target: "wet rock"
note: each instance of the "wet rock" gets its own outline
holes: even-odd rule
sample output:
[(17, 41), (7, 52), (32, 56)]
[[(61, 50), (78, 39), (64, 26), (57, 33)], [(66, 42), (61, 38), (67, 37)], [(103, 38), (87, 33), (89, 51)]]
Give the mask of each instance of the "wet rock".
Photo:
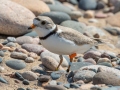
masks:
[(98, 63), (98, 65), (102, 65), (110, 67), (112, 67), (112, 64), (108, 62), (101, 62), (103, 63)]
[(17, 59), (21, 59), (25, 60), (27, 57), (27, 55), (23, 53), (17, 52), (12, 52), (10, 56), (11, 57)]
[(37, 79), (41, 82), (47, 82), (51, 79), (50, 76), (46, 75), (43, 75), (41, 76)]
[(90, 82), (90, 80), (91, 82), (93, 78), (96, 73), (92, 71), (88, 70), (84, 70), (82, 71), (77, 71), (74, 76), (73, 79), (75, 82), (81, 80), (82, 80), (86, 83)]
[(11, 60), (7, 60), (6, 62), (6, 65), (11, 68), (16, 70), (20, 70), (26, 67), (26, 65), (23, 61), (15, 59)]
[(23, 78), (28, 79), (26, 80), (32, 81), (36, 80), (38, 77), (36, 74), (31, 71), (24, 71), (26, 72), (22, 73)]
[(33, 63), (35, 60), (31, 57), (27, 57), (25, 60), (26, 63)]

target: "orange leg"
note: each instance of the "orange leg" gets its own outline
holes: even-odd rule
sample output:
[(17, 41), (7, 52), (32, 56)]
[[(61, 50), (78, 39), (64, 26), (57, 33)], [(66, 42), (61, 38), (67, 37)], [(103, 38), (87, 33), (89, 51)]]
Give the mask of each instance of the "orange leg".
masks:
[(73, 58), (78, 54), (74, 53), (70, 55), (69, 54), (70, 62), (70, 63), (68, 67), (67, 72), (69, 72), (71, 64), (73, 60)]

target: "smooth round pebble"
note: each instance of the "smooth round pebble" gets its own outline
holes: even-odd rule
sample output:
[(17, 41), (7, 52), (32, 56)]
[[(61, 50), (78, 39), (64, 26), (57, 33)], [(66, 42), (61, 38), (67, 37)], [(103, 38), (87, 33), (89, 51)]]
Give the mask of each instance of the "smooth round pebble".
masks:
[(37, 59), (38, 55), (36, 53), (30, 52), (28, 55), (28, 56), (33, 58), (36, 59)]
[(46, 75), (43, 75), (41, 76), (37, 79), (41, 82), (48, 82), (50, 80), (50, 76)]
[(83, 62), (84, 60), (84, 58), (83, 57), (79, 57), (78, 60), (78, 62)]
[(81, 80), (82, 80), (86, 83), (90, 82), (90, 80), (91, 82), (93, 78), (96, 73), (92, 71), (88, 70), (84, 70), (82, 71), (77, 71), (74, 76), (73, 79), (75, 82)]
[(57, 85), (57, 84), (56, 80), (53, 80), (49, 82), (49, 85)]
[(6, 40), (5, 40), (1, 43), (4, 45), (5, 45), (10, 41)]
[(16, 38), (14, 37), (7, 37), (8, 42), (16, 42)]
[(26, 90), (23, 88), (19, 88), (16, 90)]
[(4, 53), (1, 49), (0, 51), (0, 56), (3, 57), (4, 57)]
[(94, 59), (92, 58), (87, 58), (89, 59), (85, 59), (84, 62), (88, 62), (93, 64), (96, 65), (96, 63)]
[(108, 58), (99, 58), (97, 62), (97, 64), (104, 62), (112, 63), (111, 62)]
[(53, 90), (65, 90), (65, 88), (61, 85), (48, 85), (44, 87), (44, 89)]
[(0, 59), (0, 63), (2, 63), (3, 59), (1, 57)]
[(11, 42), (10, 42), (6, 44), (6, 46), (11, 47), (15, 47), (17, 45), (15, 43)]
[(102, 65), (110, 67), (112, 67), (112, 64), (108, 62), (101, 62), (103, 63), (98, 63), (98, 65)]
[(36, 80), (38, 77), (34, 72), (30, 71), (26, 71), (22, 73), (23, 78), (28, 79), (26, 80), (32, 81)]
[(5, 83), (9, 83), (2, 77), (0, 77), (0, 82)]
[(37, 66), (33, 66), (35, 67), (32, 67), (31, 71), (36, 72), (41, 74), (45, 74), (46, 73), (45, 68), (46, 67)]
[(6, 65), (11, 68), (16, 70), (20, 70), (26, 67), (25, 61), (24, 63), (23, 61), (16, 59), (12, 59), (14, 60), (8, 60), (6, 61)]
[(70, 87), (70, 83), (67, 83), (63, 85), (65, 88), (69, 89)]
[(25, 60), (26, 63), (33, 63), (35, 60), (31, 57), (27, 57)]
[(28, 80), (24, 79), (23, 82), (24, 85), (29, 85), (30, 83)]

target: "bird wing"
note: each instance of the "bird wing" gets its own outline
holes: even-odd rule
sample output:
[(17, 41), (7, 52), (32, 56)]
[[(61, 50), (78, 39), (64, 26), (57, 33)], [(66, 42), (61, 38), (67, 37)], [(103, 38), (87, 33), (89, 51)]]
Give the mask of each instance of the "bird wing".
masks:
[(91, 40), (90, 38), (75, 30), (70, 28), (57, 25), (59, 30), (60, 29), (63, 31), (57, 34), (59, 35), (59, 36), (71, 41), (73, 41), (75, 44), (80, 45), (88, 44), (95, 45), (96, 41), (95, 42), (92, 38)]

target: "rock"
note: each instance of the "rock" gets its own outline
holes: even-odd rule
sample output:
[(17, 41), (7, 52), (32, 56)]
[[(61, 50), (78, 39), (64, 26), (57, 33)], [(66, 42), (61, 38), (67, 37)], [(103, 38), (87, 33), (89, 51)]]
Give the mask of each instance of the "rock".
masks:
[(70, 3), (74, 5), (77, 5), (78, 3), (78, 1), (76, 0), (69, 0)]
[(78, 84), (74, 83), (70, 83), (70, 87), (73, 88), (79, 88), (80, 86)]
[(23, 88), (19, 88), (16, 90), (26, 90)]
[(57, 85), (63, 85), (63, 83), (61, 82), (57, 82)]
[(5, 40), (1, 43), (4, 45), (6, 45), (8, 42), (8, 40)]
[(61, 25), (67, 27), (74, 29), (82, 33), (85, 31), (86, 27), (87, 26), (83, 23), (70, 20), (68, 20), (63, 22), (62, 21)]
[(10, 42), (6, 44), (6, 46), (11, 47), (15, 47), (17, 45), (15, 43), (11, 42)]
[(43, 71), (45, 71), (45, 67), (41, 66), (35, 66), (33, 67), (32, 67), (31, 71), (36, 72), (42, 74), (43, 73), (47, 73)]
[(51, 79), (50, 76), (46, 75), (43, 75), (41, 76), (37, 79), (41, 82), (47, 82)]
[(16, 79), (17, 77), (18, 79), (23, 81), (24, 79), (20, 73), (19, 72), (15, 72)]
[(109, 15), (102, 13), (104, 12), (99, 12), (95, 13), (95, 18), (107, 18), (108, 16)]
[(0, 59), (0, 63), (2, 63), (3, 59), (1, 57)]
[(22, 73), (23, 78), (28, 79), (26, 80), (32, 81), (36, 80), (38, 77), (36, 74), (31, 71), (26, 71)]
[(117, 86), (118, 85), (119, 87), (120, 83), (120, 77), (117, 75), (111, 72), (107, 72), (103, 71), (104, 72), (98, 72), (93, 78), (93, 83), (96, 84), (104, 84)]
[(101, 62), (103, 63), (98, 63), (98, 65), (102, 65), (110, 67), (112, 67), (112, 64), (108, 62)]
[(28, 54), (28, 52), (24, 49), (20, 48), (16, 48), (15, 51), (21, 53)]
[(67, 2), (64, 2), (63, 5), (69, 8), (73, 11), (74, 11), (78, 10), (74, 7), (75, 6)]
[(120, 71), (114, 68), (105, 66), (99, 65), (91, 65), (89, 66), (85, 66), (79, 69), (82, 70), (83, 70), (87, 68), (88, 69), (95, 69), (97, 72), (99, 67), (100, 69), (101, 67), (102, 71), (109, 72), (116, 74), (119, 76), (120, 75)]
[(33, 58), (36, 59), (38, 58), (36, 57), (38, 57), (36, 53), (30, 52), (28, 55), (28, 56)]
[(16, 70), (20, 70), (26, 67), (26, 65), (23, 61), (15, 59), (11, 60), (7, 60), (6, 62), (6, 65), (11, 68)]
[(104, 9), (105, 5), (106, 4), (102, 1), (98, 1), (97, 4), (97, 10)]
[(91, 50), (93, 51), (89, 51), (85, 53), (83, 58), (88, 59), (90, 58), (97, 59), (101, 56), (101, 53), (99, 51), (95, 51)]
[(72, 20), (76, 20), (81, 17), (83, 16), (81, 12), (79, 11), (73, 11), (69, 13), (68, 13)]
[[(120, 11), (120, 1), (118, 0), (113, 0), (117, 3), (114, 3), (114, 8), (113, 13), (116, 13)], [(113, 5), (113, 2), (112, 3)]]
[(26, 63), (33, 63), (35, 60), (31, 57), (27, 57), (25, 60)]
[(0, 34), (11, 35), (12, 35), (16, 36), (25, 34), (31, 31), (27, 29), (29, 28), (28, 27), (32, 24), (32, 22), (35, 17), (33, 13), (24, 7), (20, 5), (9, 0), (1, 0), (0, 3), (0, 12), (1, 10), (0, 15), (0, 19), (1, 17), (0, 24)]
[(4, 57), (4, 53), (1, 49), (0, 51), (0, 56), (3, 57)]
[(89, 89), (95, 85), (92, 84), (83, 84), (82, 86), (81, 84), (80, 90), (91, 90)]
[(84, 14), (84, 18), (94, 18), (94, 14), (95, 12), (91, 10), (87, 10)]
[[(60, 58), (58, 54), (55, 54), (47, 50), (45, 50), (45, 51), (41, 53), (40, 57), (42, 58), (40, 59), (46, 58), (46, 56), (47, 56), (51, 57), (52, 61), (57, 61), (59, 63), (60, 62)], [(64, 55), (63, 57), (63, 61), (61, 65), (61, 66), (66, 67), (68, 66), (68, 62), (65, 57)]]
[(96, 85), (96, 86), (91, 87), (90, 90), (102, 90), (102, 88)]
[(96, 63), (94, 59), (92, 58), (88, 58), (90, 59), (85, 59), (84, 62), (88, 62), (93, 64), (96, 65)]
[(22, 47), (23, 48), (30, 52), (33, 52), (39, 55), (40, 55), (41, 51), (42, 53), (44, 49), (45, 50), (42, 46), (33, 44), (23, 44)]
[(97, 6), (97, 4), (96, 0), (80, 0), (79, 3), (79, 8), (85, 10), (95, 10)]
[(17, 52), (12, 52), (10, 56), (11, 57), (17, 59), (21, 59), (25, 60), (27, 57), (27, 55), (23, 53)]
[(99, 58), (97, 62), (98, 63), (106, 62), (111, 63), (111, 61), (107, 58)]
[(8, 83), (4, 78), (0, 76), (0, 82), (8, 84), (6, 83)]
[(56, 71), (51, 73), (51, 78), (54, 80), (58, 79), (62, 76), (61, 75), (65, 73), (65, 71)]
[(79, 57), (78, 60), (78, 62), (83, 62), (84, 60), (84, 58), (83, 57)]
[(119, 24), (120, 18), (120, 12), (117, 13), (113, 16), (107, 18), (106, 21), (107, 23), (111, 25), (116, 27), (120, 27), (120, 22)]
[(49, 82), (49, 85), (57, 85), (57, 82), (54, 80), (53, 80)]
[(78, 80), (80, 81), (74, 82), (79, 85), (85, 84), (83, 80)]
[(51, 18), (55, 24), (59, 24), (63, 22), (63, 21), (70, 20), (71, 19), (69, 15), (63, 12), (47, 12), (39, 15), (43, 16), (47, 16)]
[(33, 38), (29, 36), (23, 36), (16, 38), (16, 42), (21, 45), (24, 44), (38, 44), (39, 42), (39, 40), (40, 39), (36, 40)]
[[(38, 0), (35, 1), (31, 0), (24, 0), (26, 1), (22, 0), (23, 1), (15, 0), (11, 0), (27, 8), (31, 11), (37, 16), (42, 13), (46, 12), (50, 12), (50, 10), (48, 6), (42, 1)], [(36, 7), (37, 5), (37, 9)]]
[(55, 4), (54, 0), (42, 0), (47, 4)]
[(103, 53), (101, 56), (101, 58), (106, 58), (111, 59), (111, 58), (107, 53)]
[(86, 66), (93, 65), (92, 63), (84, 62), (73, 62), (71, 65), (70, 69), (71, 71), (75, 71), (81, 68), (82, 67)]
[(70, 83), (66, 83), (68, 84), (64, 84), (63, 86), (68, 89), (70, 88)]
[(88, 20), (90, 23), (96, 23), (100, 22), (96, 19), (93, 18)]
[[(43, 65), (49, 69), (53, 71), (55, 71), (58, 65), (58, 62), (54, 60), (53, 62), (53, 58), (49, 57), (51, 56), (47, 56), (43, 58), (42, 57), (42, 61), (41, 59)], [(60, 65), (59, 70), (64, 70)]]
[(24, 85), (29, 85), (30, 83), (28, 80), (24, 79), (23, 82)]
[(7, 37), (7, 41), (10, 42), (16, 42), (16, 38), (14, 37)]
[(61, 85), (48, 85), (44, 87), (44, 89), (53, 90), (67, 90)]
[(93, 78), (96, 73), (92, 71), (88, 70), (84, 70), (82, 71), (77, 71), (74, 76), (73, 78), (73, 82), (74, 80), (75, 82), (81, 80), (82, 80), (86, 83), (91, 82)]

